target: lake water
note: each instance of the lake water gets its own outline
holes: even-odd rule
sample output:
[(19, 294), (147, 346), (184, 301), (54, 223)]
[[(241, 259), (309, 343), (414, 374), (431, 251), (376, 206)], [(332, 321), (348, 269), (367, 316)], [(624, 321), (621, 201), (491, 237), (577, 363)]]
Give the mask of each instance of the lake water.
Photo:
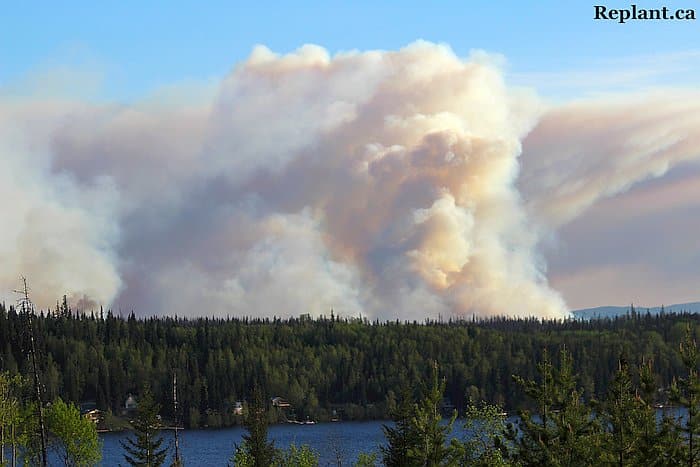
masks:
[[(343, 461), (342, 465), (349, 466), (356, 460), (359, 453), (363, 452), (378, 451), (378, 445), (385, 443), (381, 427), (384, 422), (339, 422), (337, 423), (321, 423), (313, 425), (274, 425), (269, 428), (269, 438), (275, 441), (275, 447), (286, 448), (293, 443), (297, 445), (308, 444), (320, 454), (320, 466), (336, 465), (337, 452)], [(241, 444), (245, 430), (240, 427), (216, 430), (188, 430), (179, 432), (181, 451), (185, 466), (225, 466), (233, 454), (235, 443)], [(128, 437), (130, 433), (108, 433), (100, 435), (103, 441), (103, 466), (113, 466), (124, 465), (123, 450), (119, 442)], [(173, 439), (172, 431), (161, 432), (167, 443)]]
[[(274, 425), (269, 427), (269, 438), (275, 441), (275, 447), (286, 448), (293, 443), (299, 446), (305, 444), (310, 445), (320, 456), (320, 466), (336, 466), (338, 454), (344, 466), (351, 466), (361, 452), (375, 452), (379, 455), (379, 446), (385, 443), (382, 428), (383, 424), (391, 422), (340, 422), (336, 423), (321, 423), (313, 425)], [(204, 466), (211, 467), (226, 466), (234, 451), (234, 444), (240, 444), (245, 430), (241, 427), (216, 430), (189, 430), (179, 431), (182, 456), (186, 466)], [(100, 434), (103, 444), (103, 460), (101, 465), (108, 467), (124, 465), (123, 450), (120, 443), (132, 434), (128, 432)], [(455, 423), (451, 437), (465, 438), (467, 434), (462, 425), (462, 419)], [(667, 412), (660, 410), (656, 412), (660, 419), (663, 413), (685, 419), (685, 412), (681, 409), (672, 409)], [(165, 446), (173, 441), (173, 431), (161, 431)], [(52, 452), (50, 465), (58, 465), (55, 456)], [(510, 416), (509, 421), (514, 422), (515, 418)]]
[[(368, 421), (370, 422), (351, 422), (321, 423), (313, 425), (273, 425), (269, 427), (268, 437), (275, 442), (277, 448), (287, 448), (292, 444), (299, 446), (306, 444), (312, 447), (320, 456), (320, 466), (338, 466), (337, 457), (341, 458), (343, 466), (352, 466), (361, 452), (376, 452), (379, 459), (379, 446), (385, 443), (382, 426), (391, 422)], [(213, 430), (179, 430), (181, 452), (186, 467), (202, 466), (213, 467), (226, 466), (234, 452), (234, 444), (241, 444), (245, 430), (241, 427)], [(103, 455), (102, 466), (113, 467), (126, 464), (123, 456), (124, 452), (120, 442), (131, 436), (131, 432), (100, 433), (103, 444)], [(459, 419), (453, 427), (452, 437), (464, 437), (466, 433)], [(168, 445), (173, 446), (173, 431), (164, 430), (159, 433), (164, 439), (164, 446)], [(49, 451), (49, 465), (61, 465), (56, 453)], [(168, 459), (165, 465), (170, 465), (172, 459)]]

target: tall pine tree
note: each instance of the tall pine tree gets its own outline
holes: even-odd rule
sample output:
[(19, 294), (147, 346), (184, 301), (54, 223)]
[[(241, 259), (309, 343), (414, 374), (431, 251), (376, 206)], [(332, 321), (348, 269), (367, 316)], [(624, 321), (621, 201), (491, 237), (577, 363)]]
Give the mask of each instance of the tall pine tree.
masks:
[(168, 448), (163, 446), (163, 438), (159, 436), (160, 426), (160, 421), (158, 415), (160, 407), (154, 400), (150, 388), (146, 387), (138, 403), (136, 419), (132, 422), (134, 432), (132, 437), (120, 443), (125, 451), (124, 458), (130, 465), (135, 466), (157, 467), (164, 464), (167, 454)]
[(446, 385), (446, 381), (439, 378), (438, 363), (433, 362), (432, 384), (427, 390), (423, 398), (416, 406), (416, 413), (413, 419), (419, 443), (410, 450), (415, 458), (419, 461), (419, 465), (428, 466), (440, 466), (448, 463), (450, 451), (447, 444), (447, 439), (452, 430), (457, 414), (455, 410), (447, 424), (442, 423), (442, 400)]
[(603, 422), (608, 428), (605, 439), (606, 454), (610, 462), (620, 467), (627, 465), (636, 465), (636, 459), (639, 447), (644, 440), (642, 436), (644, 419), (642, 402), (639, 398), (633, 384), (626, 359), (621, 357), (618, 363), (618, 370), (609, 388), (607, 398), (600, 407), (599, 415)]
[(700, 464), (700, 376), (698, 372), (698, 365), (700, 361), (700, 356), (695, 339), (693, 337), (690, 326), (688, 324), (683, 341), (680, 345), (680, 353), (686, 372), (686, 378), (674, 379), (671, 387), (670, 400), (686, 409), (687, 413), (686, 417), (679, 419), (680, 429), (687, 441), (687, 447), (685, 451), (685, 465), (694, 466)]
[(243, 438), (243, 442), (241, 446), (237, 446), (233, 461), (236, 466), (255, 467), (268, 467), (272, 465), (277, 455), (277, 451), (274, 446), (274, 442), (268, 440), (268, 429), (267, 408), (265, 403), (265, 399), (257, 385), (253, 389), (253, 400), (245, 416), (244, 425), (247, 431)]
[(392, 410), (391, 416), (394, 423), (393, 426), (389, 425), (383, 425), (382, 429), (386, 438), (387, 444), (380, 447), (383, 463), (388, 467), (397, 467), (415, 465), (418, 463), (411, 457), (409, 450), (418, 443), (418, 436), (413, 421), (415, 414), (416, 406), (410, 390), (408, 386), (404, 386), (399, 397), (399, 401), (395, 409)]
[(557, 466), (597, 465), (601, 463), (602, 426), (591, 415), (590, 407), (582, 400), (582, 393), (577, 387), (571, 354), (563, 349), (560, 354), (560, 368), (554, 368), (545, 350), (543, 359), (538, 366), (541, 381), (527, 380), (514, 375), (514, 379), (537, 404), (537, 411), (534, 415), (527, 411), (520, 411), (519, 430), (512, 426), (508, 430), (507, 439), (516, 445), (515, 461), (525, 466), (538, 466), (542, 465)]

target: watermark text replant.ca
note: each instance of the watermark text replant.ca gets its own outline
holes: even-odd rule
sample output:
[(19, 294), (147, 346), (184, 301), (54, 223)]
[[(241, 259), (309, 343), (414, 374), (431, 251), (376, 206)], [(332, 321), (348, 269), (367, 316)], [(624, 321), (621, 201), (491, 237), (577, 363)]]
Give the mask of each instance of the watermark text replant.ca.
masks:
[(677, 8), (665, 6), (656, 8), (644, 8), (632, 3), (628, 8), (613, 8), (603, 5), (594, 5), (594, 20), (604, 20), (615, 21), (622, 24), (629, 21), (650, 20), (679, 20), (683, 21), (696, 19), (696, 11), (692, 8)]

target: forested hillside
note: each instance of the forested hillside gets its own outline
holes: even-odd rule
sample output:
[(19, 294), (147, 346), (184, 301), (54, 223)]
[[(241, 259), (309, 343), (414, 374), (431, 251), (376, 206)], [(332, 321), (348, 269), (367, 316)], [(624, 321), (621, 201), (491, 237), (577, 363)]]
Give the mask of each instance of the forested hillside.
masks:
[[(289, 401), (298, 417), (324, 420), (335, 410), (346, 419), (385, 418), (404, 386), (419, 392), (429, 378), (433, 361), (438, 362), (440, 374), (446, 378), (446, 398), (460, 410), (469, 398), (501, 404), (508, 410), (525, 407), (526, 397), (511, 378), (513, 374), (533, 379), (544, 349), (554, 356), (564, 347), (572, 354), (574, 367), (586, 397), (604, 394), (622, 356), (632, 364), (652, 359), (659, 388), (668, 386), (673, 376), (682, 374), (683, 365), (677, 350), (689, 322), (696, 336), (700, 330), (700, 322), (696, 315), (631, 315), (611, 320), (577, 321), (544, 321), (500, 318), (483, 321), (411, 322), (375, 322), (331, 316), (314, 320), (307, 317), (287, 320), (149, 318), (119, 317), (110, 312), (75, 314), (64, 301), (56, 310), (40, 314), (35, 321), (39, 357), (47, 401), (59, 396), (73, 402), (95, 401), (100, 409), (120, 413), (129, 394), (138, 395), (147, 383), (169, 416), (173, 370), (177, 373), (182, 419), (186, 426), (218, 426), (234, 423), (233, 408), (236, 401), (249, 399), (256, 383), (268, 397), (279, 396)], [(0, 369), (28, 373), (26, 319), (10, 307), (0, 306)]]

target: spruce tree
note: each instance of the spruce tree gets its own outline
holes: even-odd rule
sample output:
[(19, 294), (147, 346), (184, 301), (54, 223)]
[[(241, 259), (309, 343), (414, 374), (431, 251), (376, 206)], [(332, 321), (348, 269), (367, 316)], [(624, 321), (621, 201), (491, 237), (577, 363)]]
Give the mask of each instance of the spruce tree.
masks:
[(268, 428), (267, 409), (264, 398), (260, 389), (256, 386), (253, 391), (253, 399), (252, 403), (248, 409), (244, 421), (244, 426), (248, 432), (243, 437), (243, 442), (241, 446), (236, 446), (236, 450), (233, 461), (235, 466), (256, 467), (268, 467), (272, 465), (278, 453), (273, 442), (268, 440)]
[(683, 438), (683, 434), (679, 426), (678, 420), (665, 413), (660, 422), (652, 461), (647, 463), (647, 465), (669, 466), (674, 465), (686, 465), (687, 446)]
[(399, 401), (396, 408), (390, 413), (395, 426), (383, 425), (382, 429), (386, 438), (387, 444), (380, 447), (383, 463), (388, 467), (396, 467), (418, 465), (417, 461), (411, 457), (410, 450), (419, 443), (419, 439), (413, 421), (415, 415), (416, 405), (408, 386), (404, 386), (400, 395)]
[(689, 326), (687, 326), (685, 336), (680, 346), (680, 354), (687, 374), (685, 378), (674, 379), (671, 386), (670, 400), (686, 409), (687, 414), (684, 420), (682, 418), (678, 420), (678, 427), (686, 440), (685, 459), (685, 465), (694, 466), (700, 464), (700, 376), (698, 372), (698, 366), (700, 358), (696, 342), (693, 337)]
[(163, 447), (163, 438), (159, 436), (160, 422), (158, 415), (160, 407), (154, 400), (150, 390), (147, 386), (138, 402), (136, 418), (132, 421), (132, 425), (134, 432), (132, 437), (127, 439), (126, 442), (120, 442), (125, 451), (124, 458), (130, 465), (135, 466), (157, 467), (164, 464), (168, 451), (167, 447)]
[(542, 359), (537, 365), (540, 381), (526, 380), (519, 376), (513, 376), (515, 382), (522, 387), (526, 395), (533, 399), (536, 405), (536, 413), (534, 417), (528, 410), (519, 412), (519, 431), (512, 425), (508, 431), (507, 436), (517, 447), (517, 460), (524, 465), (543, 465), (551, 463), (555, 460), (549, 449), (554, 442), (555, 434), (551, 418), (555, 401), (555, 393), (554, 370), (546, 349), (544, 349)]
[(622, 357), (618, 363), (618, 370), (609, 388), (607, 398), (601, 406), (599, 415), (608, 428), (605, 439), (606, 454), (610, 462), (620, 467), (627, 465), (636, 465), (639, 446), (644, 441), (642, 437), (643, 431), (644, 416), (642, 402), (638, 397), (632, 381), (627, 361)]
[(541, 381), (527, 380), (514, 375), (515, 380), (536, 403), (538, 409), (534, 415), (527, 411), (521, 411), (518, 429), (514, 426), (509, 427), (506, 438), (516, 446), (515, 461), (526, 466), (538, 466), (542, 465), (557, 466), (596, 465), (601, 463), (602, 430), (599, 423), (591, 417), (590, 407), (584, 403), (581, 391), (577, 388), (571, 355), (565, 349), (560, 352), (560, 364), (558, 369), (554, 367), (545, 351), (543, 359), (538, 365)]
[(673, 440), (673, 445), (667, 449), (662, 442), (663, 436), (672, 437), (677, 430), (667, 433), (666, 426), (673, 427), (664, 418), (659, 425), (657, 418), (656, 408), (654, 404), (658, 388), (650, 360), (643, 360), (638, 370), (639, 378), (639, 387), (637, 393), (636, 421), (638, 425), (636, 434), (638, 438), (636, 452), (633, 461), (634, 465), (669, 465), (674, 463), (669, 461), (672, 457), (673, 450), (683, 443), (677, 435)]
[(441, 405), (446, 383), (444, 379), (440, 380), (438, 374), (438, 363), (433, 362), (432, 384), (427, 390), (423, 399), (417, 404), (416, 413), (413, 419), (419, 442), (408, 451), (417, 459), (421, 466), (440, 466), (448, 463), (450, 451), (447, 445), (447, 438), (451, 431), (457, 415), (456, 410), (447, 424), (442, 423)]
[(456, 411), (452, 416), (451, 420), (446, 424), (442, 423), (441, 404), (446, 382), (439, 380), (437, 363), (433, 362), (432, 385), (426, 389), (424, 397), (417, 403), (413, 401), (407, 388), (404, 388), (401, 400), (393, 416), (395, 427), (386, 426), (382, 427), (388, 444), (380, 448), (384, 464), (389, 467), (396, 466), (432, 466), (445, 465), (450, 462), (451, 449), (447, 444), (447, 437), (451, 431), (456, 417)]

